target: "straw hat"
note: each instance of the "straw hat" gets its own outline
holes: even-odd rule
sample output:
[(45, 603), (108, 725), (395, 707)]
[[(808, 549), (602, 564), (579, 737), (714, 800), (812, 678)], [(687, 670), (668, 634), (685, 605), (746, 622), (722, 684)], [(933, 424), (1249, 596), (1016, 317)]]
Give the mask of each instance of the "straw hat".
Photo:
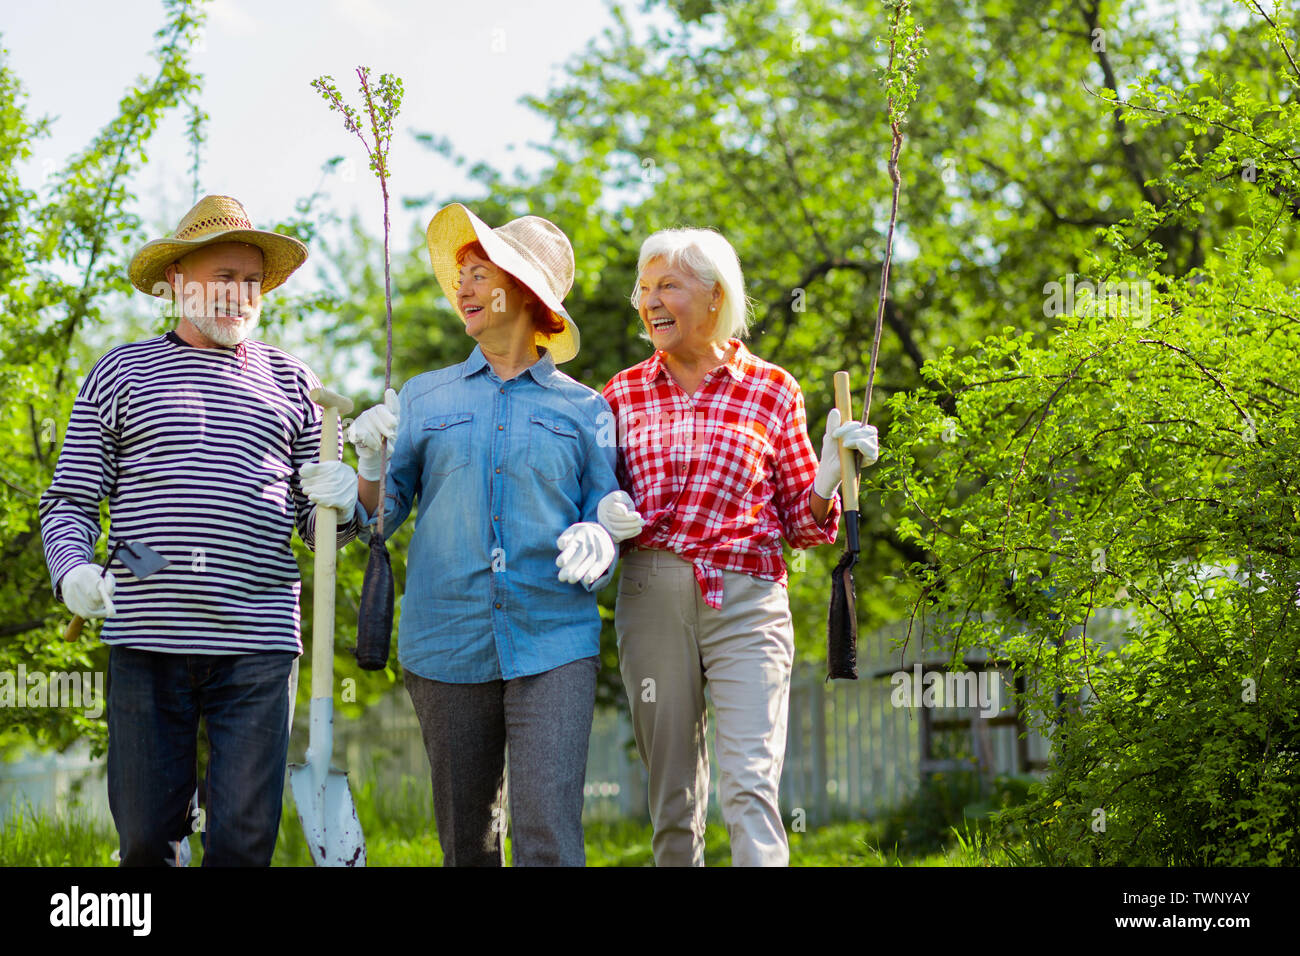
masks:
[(183, 217), (173, 236), (148, 242), (134, 256), (129, 267), (129, 279), (136, 288), (152, 295), (171, 295), (165, 275), (166, 267), (184, 255), (204, 246), (220, 242), (242, 242), (257, 246), (263, 253), (263, 278), (260, 291), (267, 292), (283, 283), (307, 258), (307, 247), (296, 239), (278, 233), (254, 229), (244, 207), (234, 198), (223, 196), (205, 196)]
[(575, 267), (572, 246), (563, 232), (548, 220), (533, 215), (517, 218), (493, 230), (463, 205), (456, 202), (441, 209), (432, 219), (427, 230), (427, 244), (431, 262), (439, 284), (450, 302), (456, 304), (459, 269), (455, 255), (462, 246), (477, 240), (494, 264), (507, 272), (536, 295), (550, 311), (564, 321), (564, 331), (550, 337), (537, 333), (536, 344), (547, 349), (557, 365), (577, 355), (580, 343), (579, 331), (561, 303), (573, 286)]

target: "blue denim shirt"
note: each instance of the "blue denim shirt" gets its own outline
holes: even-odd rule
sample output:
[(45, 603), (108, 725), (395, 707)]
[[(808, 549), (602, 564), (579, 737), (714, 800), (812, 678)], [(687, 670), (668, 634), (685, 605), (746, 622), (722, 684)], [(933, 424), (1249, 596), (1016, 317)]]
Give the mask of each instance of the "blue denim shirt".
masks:
[(549, 354), (508, 382), (500, 380), (477, 346), (465, 363), (415, 376), (400, 391), (400, 423), (388, 468), (384, 536), (389, 536), (405, 521), (417, 496), (419, 503), (409, 554), (399, 627), (399, 660), (403, 667), (424, 678), (453, 683), (472, 683), (537, 674), (598, 653), (601, 626), (595, 593), (613, 577), (613, 566), (589, 588), (558, 581), (556, 538), (575, 521), (595, 522), (600, 498), (616, 489), (616, 439), (610, 407), (601, 395), (557, 370)]

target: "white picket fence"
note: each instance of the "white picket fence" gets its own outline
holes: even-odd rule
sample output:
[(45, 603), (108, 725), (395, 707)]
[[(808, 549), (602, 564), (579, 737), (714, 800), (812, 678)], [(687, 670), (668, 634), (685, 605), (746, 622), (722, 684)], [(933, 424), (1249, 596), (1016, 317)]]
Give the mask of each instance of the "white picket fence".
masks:
[(108, 805), (104, 759), (92, 760), (87, 745), (77, 744), (64, 753), (46, 753), (28, 756), (0, 764), (0, 827), (11, 814), (19, 812), (53, 815), (76, 809), (92, 819), (111, 821)]

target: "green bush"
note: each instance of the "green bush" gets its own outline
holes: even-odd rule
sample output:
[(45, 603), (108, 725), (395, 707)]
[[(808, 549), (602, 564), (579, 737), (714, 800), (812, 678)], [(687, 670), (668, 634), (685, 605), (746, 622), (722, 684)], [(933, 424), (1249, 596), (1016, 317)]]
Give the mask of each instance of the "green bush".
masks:
[[(1180, 640), (1157, 628), (1138, 636), (1094, 677), (1099, 697), (1080, 713), (1067, 717), (1056, 734), (1058, 761), (1049, 780), (1031, 802), (999, 816), (1005, 840), (1024, 839), (1033, 828), (1050, 863), (1149, 866), (1228, 865), (1297, 865), (1300, 861), (1300, 699), (1296, 661), (1300, 660), (1300, 629), (1285, 620), (1298, 618), (1287, 597), (1271, 617), (1263, 600), (1248, 589), (1228, 583), (1215, 597), (1202, 599), (1182, 620)], [(1239, 626), (1225, 629), (1221, 622), (1236, 620)], [(1254, 604), (1253, 622), (1245, 606)]]
[[(1300, 862), (1300, 681), (1300, 524), (1299, 393), (1300, 371), (1300, 263), (1296, 261), (1295, 169), (1279, 144), (1300, 135), (1300, 109), (1275, 110), (1252, 89), (1212, 79), (1178, 92), (1153, 80), (1129, 99), (1150, 109), (1122, 108), (1134, 123), (1169, 122), (1194, 140), (1158, 184), (1178, 199), (1099, 232), (1104, 245), (1087, 267), (1146, 295), (1118, 302), (1083, 294), (1058, 316), (1059, 328), (1044, 347), (1010, 325), (973, 356), (946, 355), (923, 370), (937, 393), (894, 396), (895, 424), (874, 479), (899, 508), (901, 532), (931, 557), (910, 575), (914, 610), (946, 622), (954, 655), (980, 647), (1015, 664), (1030, 680), (1020, 706), (1052, 737), (1054, 760), (1049, 778), (1026, 805), (999, 814), (1005, 839), (1021, 853), (1055, 863), (1113, 865), (1295, 865)], [(1158, 238), (1189, 209), (1231, 200), (1230, 219), (1194, 270), (1170, 264)], [(1259, 176), (1241, 177), (1239, 157), (1259, 148)]]

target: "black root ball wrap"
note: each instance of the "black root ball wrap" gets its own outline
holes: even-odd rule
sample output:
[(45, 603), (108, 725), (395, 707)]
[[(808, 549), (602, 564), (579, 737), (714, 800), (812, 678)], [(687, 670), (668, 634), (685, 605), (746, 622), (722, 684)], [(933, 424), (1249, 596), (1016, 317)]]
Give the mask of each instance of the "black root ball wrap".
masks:
[(368, 562), (365, 574), (358, 613), (358, 633), (355, 653), (360, 667), (365, 670), (380, 670), (386, 667), (390, 651), (394, 608), (394, 584), (390, 561), (385, 542), (376, 534), (371, 537)]
[(827, 660), (828, 666), (828, 679), (858, 679), (856, 651), (857, 631), (854, 584), (851, 571), (858, 558), (858, 512), (852, 511), (845, 514), (849, 547), (842, 555), (832, 573), (832, 591), (829, 611)]

